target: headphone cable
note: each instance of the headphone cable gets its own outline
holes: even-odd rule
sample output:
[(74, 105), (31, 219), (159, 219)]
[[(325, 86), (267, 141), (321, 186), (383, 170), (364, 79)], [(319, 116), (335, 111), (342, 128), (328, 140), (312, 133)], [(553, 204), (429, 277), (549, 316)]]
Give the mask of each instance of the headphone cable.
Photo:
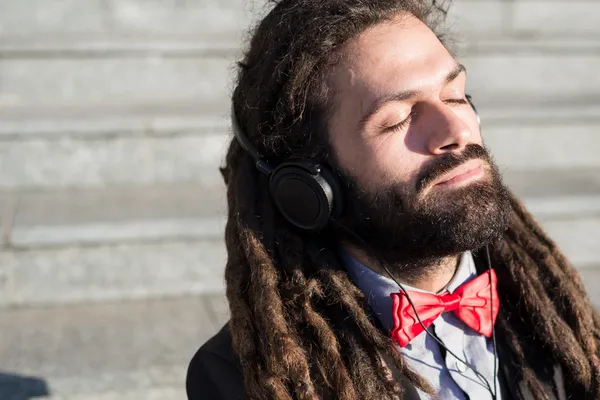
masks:
[[(342, 229), (351, 235), (356, 239), (364, 246), (371, 251), (380, 267), (382, 267), (393, 281), (397, 284), (404, 293), (419, 323), (429, 337), (433, 339), (443, 348), (456, 359), (464, 364), (474, 372), (485, 384), (487, 389), (491, 395), (493, 400), (497, 400), (497, 387), (496, 383), (497, 365), (497, 354), (495, 332), (494, 324), (492, 324), (492, 332), (494, 356), (494, 391), (489, 382), (482, 374), (477, 371), (473, 365), (462, 359), (449, 349), (445, 345), (439, 338), (428, 330), (423, 323), (419, 316), (415, 306), (410, 297), (407, 291), (394, 277), (386, 265), (380, 261), (376, 254), (366, 242), (355, 233), (332, 218), (331, 221), (334, 225)], [(491, 298), (490, 305), (492, 320), (493, 322), (493, 292), (491, 276), (491, 264), (488, 246), (486, 246), (487, 263), (490, 282), (490, 290)]]

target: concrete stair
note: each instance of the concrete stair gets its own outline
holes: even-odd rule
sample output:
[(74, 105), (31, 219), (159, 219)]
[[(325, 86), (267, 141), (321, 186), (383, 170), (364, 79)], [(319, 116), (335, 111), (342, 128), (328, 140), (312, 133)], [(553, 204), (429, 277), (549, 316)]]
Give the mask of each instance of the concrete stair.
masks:
[(184, 382), (188, 363), (198, 347), (220, 328), (228, 318), (224, 300), (219, 296), (183, 297), (175, 299), (92, 305), (74, 305), (67, 307), (45, 307), (0, 311), (0, 329), (2, 336), (0, 343), (0, 397), (4, 400), (42, 399), (49, 400), (147, 400), (151, 399), (178, 400), (186, 398)]
[[(223, 187), (217, 169), (228, 143), (228, 98), (234, 66), (245, 30), (266, 8), (259, 2), (220, 1), (58, 0), (48, 7), (43, 0), (26, 0), (16, 3), (5, 2), (0, 17), (0, 212), (3, 232), (0, 271), (0, 306), (150, 298), (222, 291), (225, 256), (222, 240), (225, 213)], [(450, 16), (450, 28), (460, 28), (455, 50), (468, 69), (469, 85), (482, 116), (485, 139), (510, 183), (578, 267), (589, 269), (600, 263), (596, 253), (600, 220), (600, 135), (600, 82), (597, 72), (600, 66), (600, 30), (594, 17), (600, 10), (594, 1), (540, 1), (458, 0)]]
[[(0, 397), (4, 400), (38, 399), (43, 400), (185, 400), (185, 377), (188, 363), (198, 347), (220, 328), (229, 317), (222, 295), (204, 296), (161, 300), (53, 307), (32, 307), (25, 309), (0, 311), (0, 326), (2, 333), (0, 344)], [(596, 305), (600, 300), (595, 292)]]
[[(0, 337), (0, 399), (92, 400), (185, 399), (184, 380), (187, 364), (194, 351), (227, 320), (223, 275), (226, 256), (223, 242), (226, 202), (218, 169), (228, 142), (228, 98), (244, 32), (267, 8), (258, 0), (0, 0)], [(600, 3), (594, 0), (456, 0), (449, 16), (450, 28), (460, 33), (454, 49), (468, 69), (469, 88), (482, 115), (484, 136), (508, 182), (576, 266), (595, 305), (600, 306), (600, 82)]]
[(41, 304), (147, 298), (222, 291), (225, 254), (222, 238), (225, 216), (223, 190), (220, 186), (184, 185), (172, 185), (164, 187), (155, 186), (45, 192), (22, 192), (1, 198), (6, 205), (4, 247), (5, 251), (0, 252), (0, 273), (3, 289), (0, 295), (0, 305)]

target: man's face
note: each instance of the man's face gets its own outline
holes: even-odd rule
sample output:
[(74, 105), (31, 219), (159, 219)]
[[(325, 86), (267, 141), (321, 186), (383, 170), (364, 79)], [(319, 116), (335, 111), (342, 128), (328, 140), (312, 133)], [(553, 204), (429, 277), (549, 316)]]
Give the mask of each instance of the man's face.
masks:
[(476, 114), (465, 98), (466, 73), (429, 28), (414, 17), (405, 15), (370, 28), (345, 46), (341, 62), (332, 67), (331, 86), (335, 94), (334, 111), (329, 123), (330, 139), (336, 163), (351, 184), (349, 204), (344, 220), (372, 246), (397, 263), (407, 263), (420, 259), (443, 256), (475, 248), (496, 237), (505, 228), (508, 214), (508, 198), (497, 170), (483, 145)]

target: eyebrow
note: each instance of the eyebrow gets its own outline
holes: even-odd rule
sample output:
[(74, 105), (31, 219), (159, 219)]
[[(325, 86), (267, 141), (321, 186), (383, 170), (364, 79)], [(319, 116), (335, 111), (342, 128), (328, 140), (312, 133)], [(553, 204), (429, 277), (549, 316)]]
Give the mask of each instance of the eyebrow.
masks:
[[(363, 130), (368, 121), (387, 103), (390, 102), (405, 101), (418, 95), (421, 92), (417, 90), (409, 90), (405, 91), (399, 92), (383, 96), (374, 101), (365, 115), (360, 120), (358, 124), (359, 130)], [(446, 76), (444, 80), (444, 84), (448, 84), (455, 80), (462, 72), (467, 70), (463, 64), (457, 64)]]

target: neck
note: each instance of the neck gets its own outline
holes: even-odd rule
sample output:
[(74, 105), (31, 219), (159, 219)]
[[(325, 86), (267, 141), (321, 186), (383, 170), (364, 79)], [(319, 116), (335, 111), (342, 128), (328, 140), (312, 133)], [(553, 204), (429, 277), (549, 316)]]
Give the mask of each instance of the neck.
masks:
[[(400, 268), (396, 266), (387, 266), (395, 279), (401, 283), (407, 284), (415, 288), (436, 293), (442, 290), (450, 281), (458, 268), (460, 260), (460, 255), (454, 255), (436, 260), (420, 267), (420, 273), (403, 274), (401, 271), (406, 268)], [(362, 250), (356, 247), (348, 245), (344, 245), (344, 250), (359, 262), (375, 272), (383, 276), (389, 277), (389, 275), (383, 267), (371, 257)]]

